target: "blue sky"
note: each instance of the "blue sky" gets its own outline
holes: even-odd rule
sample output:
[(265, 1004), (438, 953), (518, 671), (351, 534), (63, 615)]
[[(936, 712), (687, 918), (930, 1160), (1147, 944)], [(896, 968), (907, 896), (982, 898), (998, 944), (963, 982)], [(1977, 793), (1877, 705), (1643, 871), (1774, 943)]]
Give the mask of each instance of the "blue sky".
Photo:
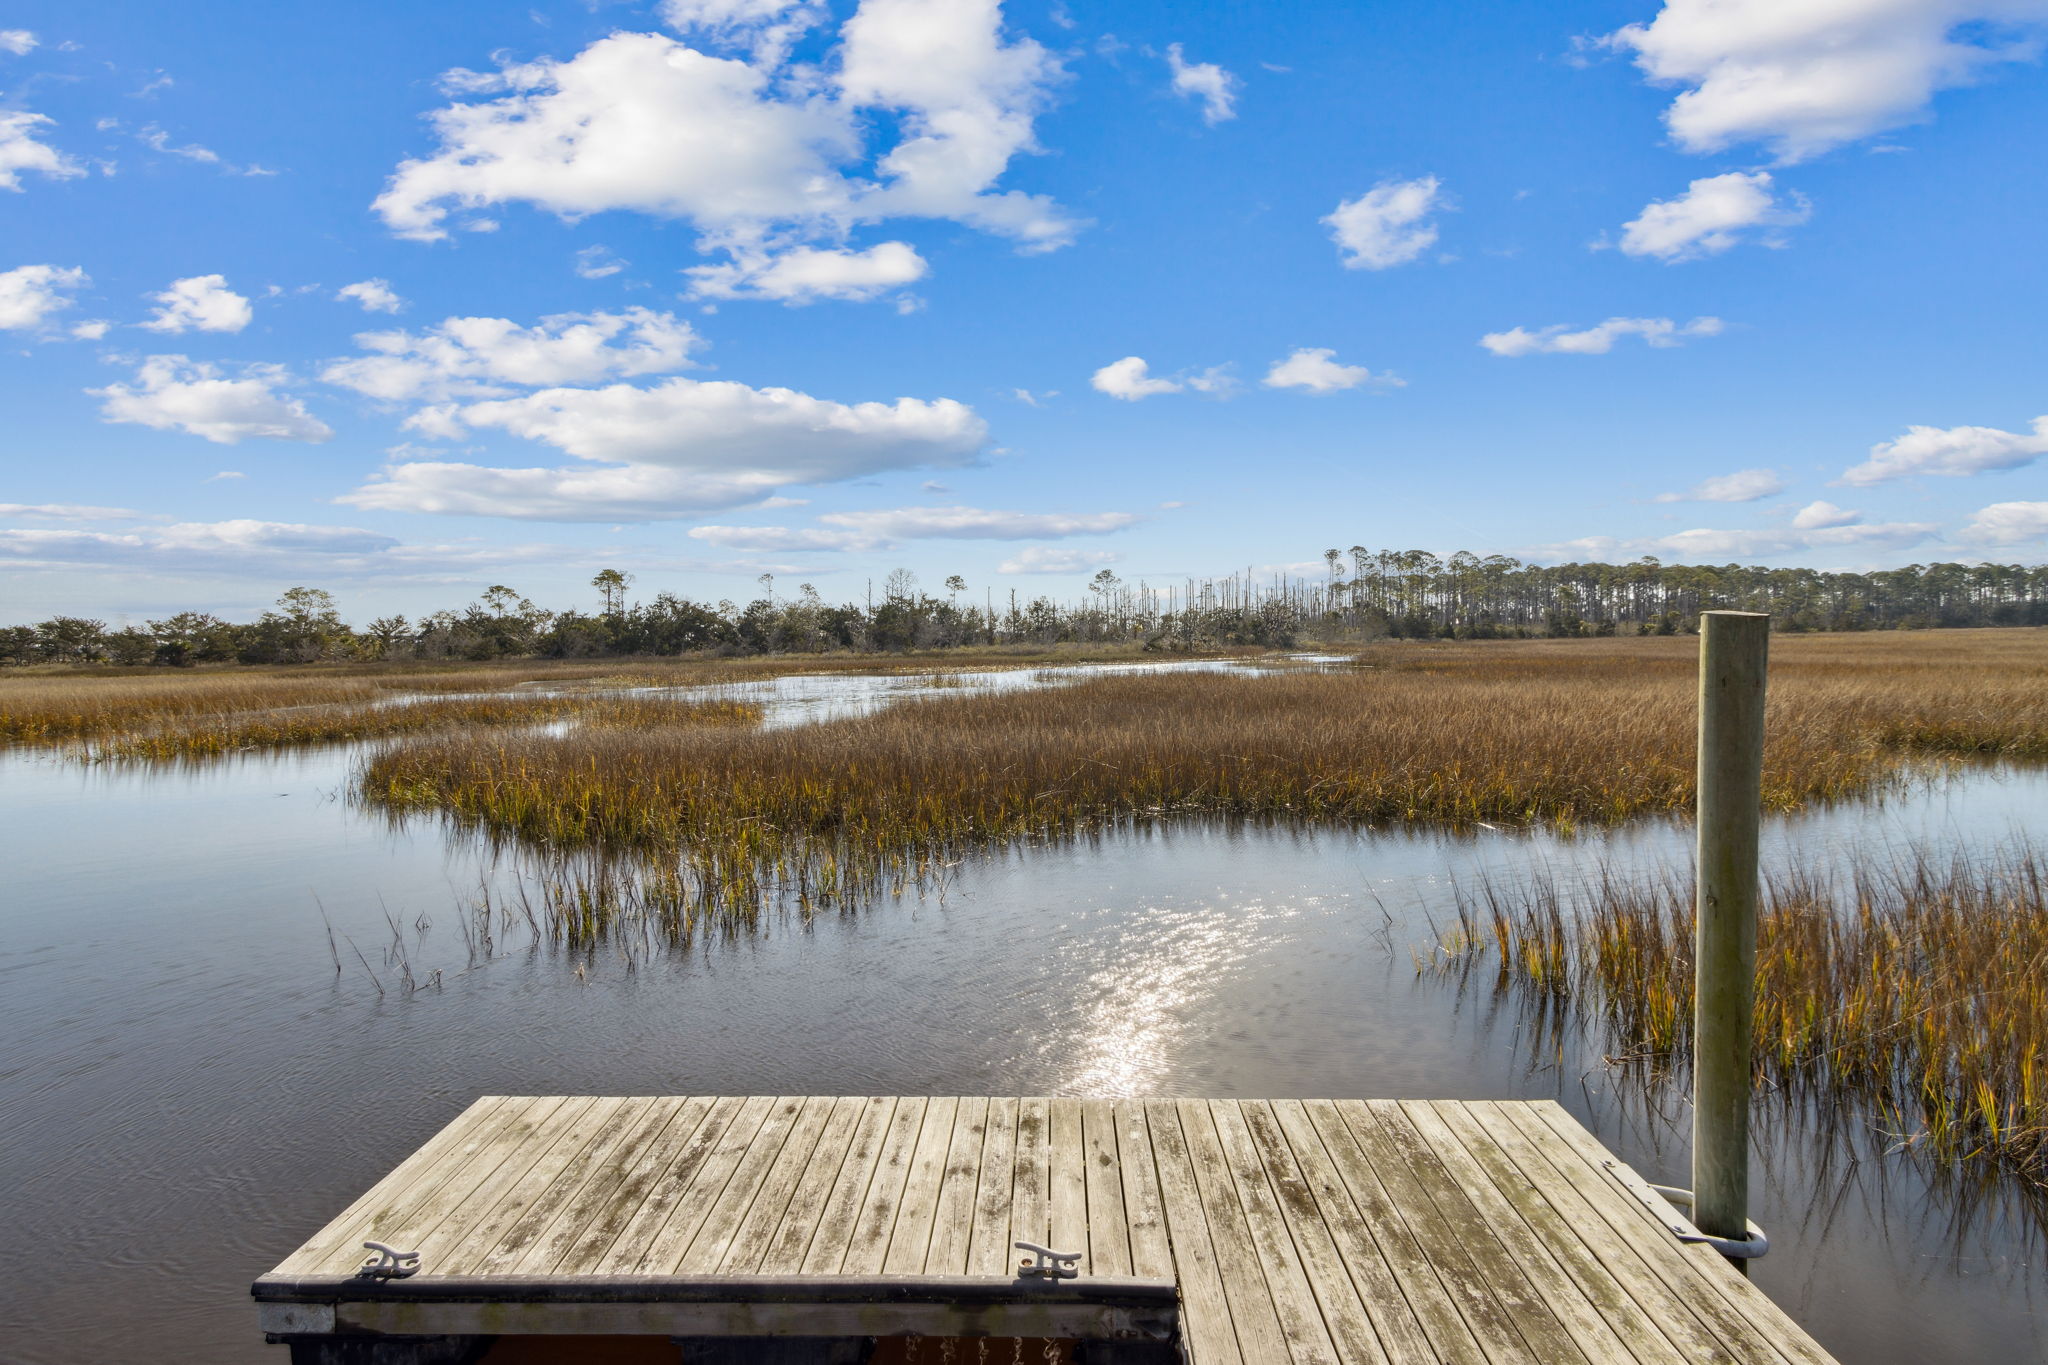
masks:
[(554, 606), (580, 603), (601, 566), (634, 572), (638, 591), (743, 599), (763, 572), (846, 599), (897, 566), (990, 590), (1070, 594), (1100, 568), (1156, 584), (1240, 569), (1313, 571), (1328, 546), (1871, 568), (1939, 558), (2038, 561), (2048, 547), (2048, 264), (2044, 0), (1674, 0), (1668, 4), (997, 5), (976, 0), (666, 0), (662, 3), (86, 6), (27, 0), (0, 19), (0, 353), (7, 409), (0, 507), (0, 615), (146, 616), (189, 606), (245, 617), (296, 582), (329, 587), (353, 617), (454, 603), (501, 581)]

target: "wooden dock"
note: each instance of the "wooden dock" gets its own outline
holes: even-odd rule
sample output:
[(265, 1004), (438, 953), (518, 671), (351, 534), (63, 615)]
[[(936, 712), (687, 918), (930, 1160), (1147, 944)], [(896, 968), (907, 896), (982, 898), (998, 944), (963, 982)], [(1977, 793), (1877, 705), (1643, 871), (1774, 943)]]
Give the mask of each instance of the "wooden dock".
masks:
[[(1830, 1358), (1791, 1319), (1709, 1247), (1679, 1240), (1680, 1219), (1553, 1102), (733, 1096), (723, 1097), (483, 1097), (253, 1287), (262, 1327), (303, 1362), (452, 1362), (561, 1359), (852, 1361), (937, 1338), (926, 1359), (977, 1365), (950, 1347), (965, 1339), (1030, 1341), (1034, 1359), (1095, 1365), (1469, 1362), (1478, 1365), (1693, 1361), (1826, 1365)], [(1080, 1254), (1075, 1278), (1020, 1277), (1019, 1241)], [(366, 1240), (418, 1255), (416, 1274), (363, 1277)], [(566, 1350), (569, 1337), (639, 1341), (643, 1355)]]

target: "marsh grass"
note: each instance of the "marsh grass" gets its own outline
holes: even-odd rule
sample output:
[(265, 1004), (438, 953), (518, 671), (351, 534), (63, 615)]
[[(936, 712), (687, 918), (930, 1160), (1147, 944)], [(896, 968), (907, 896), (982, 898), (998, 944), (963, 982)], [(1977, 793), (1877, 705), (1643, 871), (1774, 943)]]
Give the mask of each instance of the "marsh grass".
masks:
[(526, 697), (502, 696), (316, 704), (241, 712), (165, 725), (157, 729), (89, 744), (82, 751), (97, 761), (207, 759), (231, 753), (477, 728), (534, 726), (561, 720), (599, 729), (634, 730), (695, 725), (757, 725), (762, 715), (760, 707), (734, 700), (688, 701), (643, 697), (579, 696), (573, 694)]
[[(1940, 855), (1921, 848), (1863, 862), (1840, 878), (1792, 868), (1766, 876), (1758, 933), (1753, 1064), (1765, 1101), (1813, 1113), (1859, 1106), (1893, 1141), (1943, 1166), (1991, 1165), (2048, 1189), (2048, 856), (2024, 844), (1995, 852)], [(1685, 873), (1601, 875), (1568, 886), (1544, 879), (1513, 885), (1487, 883), (1460, 896), (1456, 936), (1426, 963), (1428, 971), (1471, 979), (1491, 965), (1496, 990), (1519, 995), (1546, 1028), (1575, 1019), (1597, 1025), (1614, 1059), (1667, 1080), (1682, 1075), (1692, 1042), (1694, 891)]]
[[(754, 916), (765, 904), (846, 905), (990, 847), (1193, 815), (1343, 825), (1407, 821), (1542, 824), (1566, 830), (1688, 809), (1693, 794), (1693, 659), (1689, 642), (1640, 641), (1383, 648), (1343, 672), (1290, 671), (1255, 677), (1205, 671), (1109, 676), (1044, 690), (924, 698), (861, 717), (772, 731), (578, 732), (563, 736), (456, 734), (393, 747), (366, 763), (360, 787), (364, 799), (397, 814), (427, 810), (529, 847), (646, 853), (690, 915)], [(1764, 801), (1779, 811), (1903, 782), (1915, 754), (2040, 753), (2048, 741), (2047, 632), (1996, 632), (1971, 659), (1951, 631), (1940, 652), (1892, 640), (1785, 642), (1773, 681)]]
[[(142, 754), (159, 733), (194, 735), (210, 727), (224, 731), (217, 752), (264, 744), (264, 719), (297, 708), (376, 708), (401, 697), (500, 693), (518, 689), (566, 692), (744, 683), (800, 673), (851, 672), (952, 678), (959, 670), (1026, 667), (1140, 658), (1135, 648), (1002, 647), (888, 656), (836, 654), (726, 659), (713, 658), (230, 668), (186, 670), (149, 669), (23, 670), (0, 674), (0, 742), (49, 747), (102, 745)], [(302, 743), (291, 725), (280, 726), (281, 743)], [(230, 736), (238, 726), (248, 732), (240, 739)]]

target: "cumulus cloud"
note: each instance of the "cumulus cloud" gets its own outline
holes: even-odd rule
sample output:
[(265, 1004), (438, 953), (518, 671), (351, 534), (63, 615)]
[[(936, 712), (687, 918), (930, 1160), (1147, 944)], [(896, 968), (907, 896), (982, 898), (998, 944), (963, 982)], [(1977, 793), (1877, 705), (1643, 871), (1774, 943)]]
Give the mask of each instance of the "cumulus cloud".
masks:
[(451, 398), (507, 396), (517, 387), (557, 386), (668, 372), (691, 365), (690, 354), (704, 343), (690, 325), (671, 315), (636, 306), (617, 312), (554, 315), (529, 328), (499, 317), (452, 317), (418, 334), (400, 330), (359, 334), (357, 345), (374, 354), (332, 362), (322, 372), (321, 379), (380, 400), (441, 402)]
[(1112, 552), (1053, 547), (1032, 546), (1001, 562), (996, 571), (1005, 574), (1051, 574), (1084, 572), (1114, 563), (1121, 557)]
[(38, 45), (38, 39), (32, 31), (21, 29), (0, 30), (0, 50), (15, 55), (25, 55)]
[(696, 297), (769, 299), (797, 305), (820, 299), (867, 300), (925, 277), (927, 264), (911, 245), (891, 240), (862, 251), (839, 248), (794, 247), (775, 254), (753, 251), (737, 252), (734, 262), (688, 268), (684, 273), (692, 279), (691, 294)]
[(813, 0), (664, 0), (659, 9), (664, 22), (679, 32), (690, 33), (717, 45), (750, 51), (756, 63), (772, 67), (780, 63), (796, 40), (827, 17), (825, 6)]
[(1755, 501), (1783, 491), (1786, 485), (1779, 475), (1768, 469), (1749, 469), (1705, 479), (1684, 493), (1664, 493), (1653, 500), (1662, 503), (1689, 501), (1740, 503)]
[(2016, 433), (1983, 426), (1960, 426), (1946, 429), (1918, 425), (1910, 426), (1904, 436), (1872, 446), (1868, 460), (1843, 472), (1839, 482), (1853, 486), (1866, 486), (1918, 475), (1964, 476), (2026, 466), (2048, 453), (2048, 416), (2034, 418), (2031, 433)]
[(1668, 0), (1652, 22), (1627, 25), (1601, 41), (1633, 55), (1639, 67), (1656, 83), (1685, 86), (1663, 116), (1674, 139), (1685, 150), (1705, 153), (1752, 141), (1768, 145), (1782, 164), (1803, 160), (1826, 150), (1922, 118), (1936, 90), (1970, 82), (1998, 63), (2035, 58), (2048, 8), (2037, 0), (1840, 0), (1826, 5), (1788, 5), (1779, 0)]
[(1211, 126), (1235, 117), (1235, 100), (1242, 84), (1238, 77), (1213, 63), (1189, 63), (1184, 60), (1182, 44), (1174, 43), (1167, 48), (1167, 58), (1171, 74), (1171, 87), (1175, 94), (1200, 100), (1204, 122)]
[(180, 333), (190, 329), (218, 332), (239, 332), (252, 320), (253, 314), (248, 298), (228, 288), (223, 274), (212, 274), (175, 280), (166, 291), (151, 296), (159, 305), (149, 320), (140, 324), (143, 328), (164, 333)]
[[(422, 240), (440, 239), (498, 205), (523, 202), (568, 218), (621, 208), (688, 221), (698, 229), (700, 248), (731, 253), (742, 282), (769, 269), (753, 260), (823, 241), (836, 251), (849, 228), (894, 217), (946, 218), (1012, 238), (1025, 250), (1048, 250), (1068, 243), (1079, 225), (1046, 197), (994, 188), (1015, 155), (1036, 150), (1033, 126), (1061, 72), (1058, 61), (1029, 38), (1006, 38), (998, 0), (864, 0), (840, 30), (837, 68), (789, 64), (787, 37), (823, 17), (823, 7), (730, 0), (675, 0), (663, 13), (679, 29), (745, 47), (746, 55), (718, 56), (659, 34), (619, 32), (596, 41), (568, 60), (546, 59), (489, 73), (451, 73), (446, 89), (480, 98), (451, 104), (430, 116), (441, 145), (434, 155), (401, 163), (373, 207), (396, 234)], [(888, 266), (898, 284), (907, 260), (899, 250), (877, 261), (869, 254), (868, 267)], [(871, 129), (889, 129), (880, 147), (869, 147)]]
[(1988, 505), (1977, 512), (1963, 530), (1963, 538), (1980, 543), (2011, 544), (2048, 539), (2048, 501), (2010, 501)]
[(1379, 270), (1413, 261), (1435, 244), (1439, 232), (1428, 216), (1447, 206), (1437, 177), (1432, 175), (1406, 181), (1385, 181), (1355, 199), (1345, 201), (1321, 221), (1330, 228), (1345, 268)]
[(142, 361), (133, 384), (118, 383), (87, 392), (104, 400), (101, 410), (104, 421), (186, 431), (218, 444), (235, 444), (245, 439), (260, 438), (320, 443), (334, 435), (330, 428), (307, 411), (302, 401), (278, 391), (290, 377), (277, 366), (248, 366), (237, 379), (224, 378), (215, 365), (194, 362), (182, 355), (153, 355)]
[(1138, 356), (1128, 356), (1102, 367), (1093, 373), (1091, 384), (1095, 389), (1114, 398), (1134, 402), (1149, 396), (1182, 391), (1185, 387), (1179, 380), (1150, 376), (1148, 363)]
[(1825, 500), (1817, 500), (1800, 509), (1794, 514), (1791, 524), (1795, 530), (1813, 530), (1852, 525), (1861, 521), (1861, 512), (1845, 509)]
[(388, 281), (380, 278), (373, 278), (343, 286), (335, 296), (338, 301), (355, 301), (367, 312), (398, 313), (405, 305), (405, 301), (392, 290)]
[(70, 334), (75, 338), (85, 340), (101, 340), (111, 328), (113, 324), (106, 320), (89, 320), (74, 324), (70, 329)]
[(1671, 319), (1613, 317), (1586, 329), (1574, 331), (1565, 323), (1530, 331), (1519, 326), (1507, 331), (1483, 335), (1479, 344), (1497, 356), (1514, 357), (1540, 353), (1579, 354), (1606, 354), (1620, 337), (1639, 336), (1650, 347), (1667, 348), (1681, 345), (1686, 338), (1718, 335), (1725, 329), (1721, 319), (1707, 315), (1681, 325)]
[(19, 192), (22, 188), (20, 177), (23, 172), (34, 172), (53, 178), (70, 178), (85, 174), (84, 168), (75, 161), (38, 139), (37, 134), (42, 125), (54, 123), (46, 116), (19, 110), (0, 110), (0, 188)]
[(31, 330), (41, 328), (51, 316), (74, 303), (67, 293), (87, 286), (91, 281), (83, 269), (42, 264), (22, 266), (0, 273), (0, 330)]
[(1331, 393), (1367, 385), (1382, 387), (1404, 387), (1406, 382), (1387, 374), (1375, 375), (1367, 367), (1345, 365), (1335, 361), (1333, 348), (1297, 348), (1286, 357), (1273, 363), (1262, 382), (1266, 387), (1298, 389), (1317, 394)]
[(1767, 171), (1733, 172), (1692, 180), (1683, 196), (1647, 205), (1638, 217), (1623, 225), (1619, 247), (1627, 255), (1652, 257), (1672, 264), (1726, 251), (1762, 229), (1756, 240), (1769, 247), (1783, 244), (1772, 229), (1804, 223), (1811, 211), (1807, 199), (1793, 191), (1780, 200), (1774, 193), (1772, 176)]
[(842, 404), (787, 389), (677, 378), (652, 387), (552, 388), (521, 396), (427, 409), (409, 422), (417, 429), (452, 437), (479, 430), (497, 430), (544, 443), (600, 467), (501, 469), (454, 462), (418, 461), (394, 465), (378, 480), (345, 495), (342, 501), (369, 508), (564, 520), (645, 521), (756, 502), (786, 485), (839, 481), (892, 470), (968, 463), (986, 442), (986, 425), (972, 408), (950, 399)]

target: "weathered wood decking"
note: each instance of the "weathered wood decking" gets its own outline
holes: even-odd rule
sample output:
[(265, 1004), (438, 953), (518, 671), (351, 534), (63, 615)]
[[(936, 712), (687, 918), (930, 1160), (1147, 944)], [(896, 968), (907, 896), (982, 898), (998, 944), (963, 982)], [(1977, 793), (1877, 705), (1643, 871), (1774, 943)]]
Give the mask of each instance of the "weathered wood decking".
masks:
[[(1479, 1365), (1691, 1361), (1826, 1365), (1830, 1358), (1786, 1315), (1707, 1247), (1682, 1243), (1617, 1178), (1618, 1163), (1555, 1103), (1336, 1100), (1123, 1100), (951, 1097), (484, 1097), (254, 1286), (266, 1330), (282, 1335), (362, 1332), (881, 1335), (1143, 1336), (1169, 1286), (1177, 1287), (1179, 1345), (1191, 1365), (1448, 1361)], [(1014, 1282), (1018, 1240), (1083, 1252), (1079, 1280), (1035, 1285)], [(382, 1282), (352, 1278), (369, 1239), (421, 1254), (418, 1276)]]

